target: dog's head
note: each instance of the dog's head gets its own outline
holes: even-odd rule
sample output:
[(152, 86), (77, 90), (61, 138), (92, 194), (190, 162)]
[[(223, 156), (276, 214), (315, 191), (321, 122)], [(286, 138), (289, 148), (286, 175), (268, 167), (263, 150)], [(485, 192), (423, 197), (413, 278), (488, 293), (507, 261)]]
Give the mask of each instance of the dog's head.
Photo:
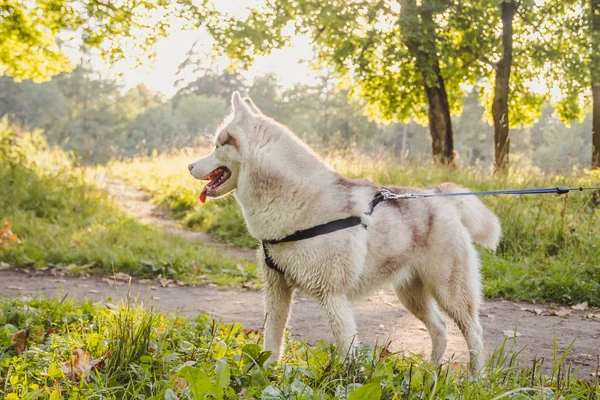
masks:
[(262, 114), (249, 97), (243, 100), (239, 92), (234, 92), (232, 96), (232, 107), (233, 111), (225, 120), (221, 128), (216, 131), (214, 142), (215, 148), (211, 154), (190, 164), (188, 168), (194, 178), (201, 180), (209, 181), (201, 193), (200, 199), (203, 203), (207, 197), (219, 197), (227, 195), (237, 188), (243, 151), (248, 151), (249, 136), (254, 126), (254, 120)]

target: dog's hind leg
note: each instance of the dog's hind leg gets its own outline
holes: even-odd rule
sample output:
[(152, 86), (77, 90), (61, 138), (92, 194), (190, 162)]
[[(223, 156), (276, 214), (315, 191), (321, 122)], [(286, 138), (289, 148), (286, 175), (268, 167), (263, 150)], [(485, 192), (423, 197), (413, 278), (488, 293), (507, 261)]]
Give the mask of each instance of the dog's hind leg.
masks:
[(437, 365), (441, 364), (446, 347), (446, 326), (445, 321), (439, 310), (435, 301), (431, 295), (425, 288), (421, 279), (417, 277), (408, 283), (395, 285), (394, 288), (396, 295), (403, 305), (414, 315), (425, 324), (432, 341), (432, 347), (430, 359), (431, 363)]
[(286, 282), (284, 276), (280, 273), (263, 266), (264, 288), (263, 288), (265, 312), (265, 326), (264, 347), (266, 351), (271, 351), (272, 353), (268, 360), (269, 363), (278, 361), (280, 357), (283, 344), (284, 331), (286, 326), (290, 310), (291, 302), (293, 291)]
[(344, 295), (328, 295), (323, 298), (318, 299), (319, 304), (322, 306), (332, 331), (335, 340), (339, 347), (344, 353), (344, 355), (349, 354), (351, 349), (358, 345), (357, 329), (353, 312), (350, 300)]
[(469, 364), (470, 374), (474, 375), (482, 370), (484, 353), (483, 342), (483, 333), (479, 318), (479, 308), (481, 300), (481, 293), (479, 271), (479, 261), (474, 248), (468, 248), (466, 257), (452, 259), (452, 267), (447, 281), (431, 283), (432, 292), (438, 304), (456, 323), (465, 338), (470, 354), (470, 360)]

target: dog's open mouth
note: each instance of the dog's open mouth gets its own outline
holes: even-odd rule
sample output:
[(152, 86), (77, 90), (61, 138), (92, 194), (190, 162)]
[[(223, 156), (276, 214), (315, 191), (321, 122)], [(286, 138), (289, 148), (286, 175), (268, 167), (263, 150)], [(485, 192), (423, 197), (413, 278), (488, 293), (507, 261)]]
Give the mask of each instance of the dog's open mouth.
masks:
[(207, 176), (200, 179), (209, 182), (203, 189), (200, 196), (200, 200), (203, 204), (205, 201), (207, 196), (213, 195), (218, 187), (225, 183), (231, 176), (231, 171), (226, 167), (223, 166), (218, 168), (213, 171)]

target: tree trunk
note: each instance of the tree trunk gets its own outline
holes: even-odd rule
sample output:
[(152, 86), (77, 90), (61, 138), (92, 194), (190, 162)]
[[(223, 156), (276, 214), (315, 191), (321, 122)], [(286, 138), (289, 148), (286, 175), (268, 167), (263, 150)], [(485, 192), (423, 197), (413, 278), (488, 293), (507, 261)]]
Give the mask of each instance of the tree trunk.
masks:
[(423, 0), (418, 7), (415, 0), (401, 0), (402, 9), (400, 19), (403, 39), (410, 52), (415, 58), (417, 69), (422, 75), (424, 89), (427, 97), (429, 126), (432, 142), (432, 156), (435, 164), (451, 164), (454, 158), (453, 137), (449, 104), (443, 77), (441, 73), (436, 43), (436, 24), (433, 18), (433, 10), (435, 2)]
[(592, 122), (592, 168), (600, 168), (600, 0), (591, 0), (591, 34), (592, 41), (591, 52), (591, 74), (593, 115)]
[(427, 97), (429, 106), (428, 115), (430, 127), (430, 132), (432, 140), (432, 155), (435, 163), (444, 164), (451, 164), (454, 157), (453, 142), (453, 136), (449, 105), (443, 78), (439, 72), (439, 67), (436, 59), (435, 63), (438, 71), (438, 85), (432, 87), (425, 83), (424, 87)]
[(496, 71), (494, 95), (492, 110), (494, 126), (495, 159), (494, 166), (495, 172), (505, 172), (508, 168), (509, 162), (510, 139), (508, 102), (510, 77), (513, 54), (513, 19), (517, 6), (514, 0), (509, 1), (503, 1), (501, 5), (502, 19), (502, 40), (503, 50), (502, 57), (496, 66)]

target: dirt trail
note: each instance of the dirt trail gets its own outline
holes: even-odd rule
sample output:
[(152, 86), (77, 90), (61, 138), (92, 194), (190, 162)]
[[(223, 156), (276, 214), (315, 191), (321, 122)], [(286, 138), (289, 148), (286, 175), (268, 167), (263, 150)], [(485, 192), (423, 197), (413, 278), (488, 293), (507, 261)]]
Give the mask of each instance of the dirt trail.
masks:
[(151, 224), (161, 227), (166, 232), (183, 237), (191, 241), (198, 241), (218, 248), (223, 254), (233, 257), (253, 259), (255, 254), (255, 250), (237, 248), (233, 246), (216, 242), (209, 234), (182, 229), (180, 223), (161, 210), (158, 206), (150, 202), (150, 196), (145, 192), (129, 185), (123, 180), (99, 174), (96, 178), (102, 188), (107, 191), (111, 197), (129, 216), (138, 220), (144, 223)]
[[(575, 341), (567, 361), (582, 366), (581, 375), (586, 376), (597, 370), (597, 359), (600, 348), (600, 319), (591, 319), (586, 316), (592, 313), (600, 314), (600, 310), (572, 311), (565, 317), (537, 315), (525, 309), (543, 308), (538, 305), (500, 301), (486, 301), (481, 311), (481, 319), (485, 335), (486, 354), (490, 353), (503, 339), (506, 331), (518, 331), (517, 348), (527, 346), (520, 360), (526, 364), (535, 357), (543, 357), (550, 364), (553, 356), (553, 342), (555, 332), (559, 354)], [(205, 286), (161, 287), (156, 281), (132, 281), (131, 293), (146, 302), (153, 302), (156, 307), (164, 311), (175, 310), (186, 316), (193, 316), (203, 311), (212, 313), (226, 323), (241, 322), (247, 329), (261, 329), (263, 324), (262, 301), (260, 292), (228, 289), (224, 290)], [(392, 341), (391, 349), (428, 355), (430, 348), (430, 341), (423, 324), (404, 309), (389, 291), (382, 291), (371, 297), (354, 303), (360, 337), (363, 342), (375, 344)], [(97, 277), (83, 278), (50, 275), (45, 273), (22, 270), (5, 269), (0, 271), (0, 278), (4, 284), (0, 288), (0, 295), (11, 297), (30, 297), (39, 294), (49, 297), (66, 295), (79, 299), (88, 298), (99, 301), (110, 297), (113, 303), (126, 298), (128, 287), (124, 282), (110, 283), (110, 279)], [(331, 341), (332, 337), (326, 322), (317, 304), (302, 295), (296, 295), (289, 325), (290, 337), (312, 342), (321, 339)], [(449, 323), (447, 358), (454, 356), (463, 362), (467, 357), (467, 349), (459, 330), (453, 323)]]
[[(546, 369), (552, 361), (555, 332), (559, 355), (574, 342), (567, 361), (581, 367), (582, 377), (597, 372), (600, 349), (600, 310), (576, 310), (504, 301), (486, 301), (480, 312), (485, 338), (487, 355), (516, 329), (518, 333), (516, 348), (526, 347), (521, 357), (522, 362), (529, 364), (534, 357), (546, 359)], [(193, 316), (203, 311), (211, 313), (225, 322), (242, 322), (247, 329), (260, 329), (263, 324), (262, 300), (260, 292), (229, 289), (223, 290), (206, 286), (162, 287), (155, 281), (141, 281), (132, 282), (131, 293), (146, 301), (151, 301), (162, 310), (178, 310), (182, 315)], [(355, 308), (360, 337), (363, 342), (375, 344), (391, 341), (390, 349), (428, 355), (431, 345), (424, 325), (404, 309), (389, 290), (382, 290), (375, 295), (355, 303)], [(0, 295), (11, 297), (29, 297), (41, 294), (49, 297), (67, 295), (80, 299), (104, 300), (109, 296), (113, 302), (126, 298), (128, 285), (99, 277), (82, 278), (51, 275), (45, 272), (8, 269), (0, 269)], [(105, 188), (131, 216), (144, 222), (161, 226), (170, 233), (218, 246), (228, 255), (248, 258), (253, 257), (253, 251), (237, 249), (214, 243), (208, 235), (184, 230), (174, 221), (158, 211), (144, 192), (129, 186), (120, 180), (104, 177)], [(321, 339), (331, 341), (332, 337), (326, 322), (318, 306), (306, 296), (296, 294), (289, 326), (290, 337), (312, 342)], [(462, 361), (467, 359), (466, 345), (457, 327), (449, 321), (447, 358), (455, 357)], [(553, 312), (564, 316), (546, 316)]]

